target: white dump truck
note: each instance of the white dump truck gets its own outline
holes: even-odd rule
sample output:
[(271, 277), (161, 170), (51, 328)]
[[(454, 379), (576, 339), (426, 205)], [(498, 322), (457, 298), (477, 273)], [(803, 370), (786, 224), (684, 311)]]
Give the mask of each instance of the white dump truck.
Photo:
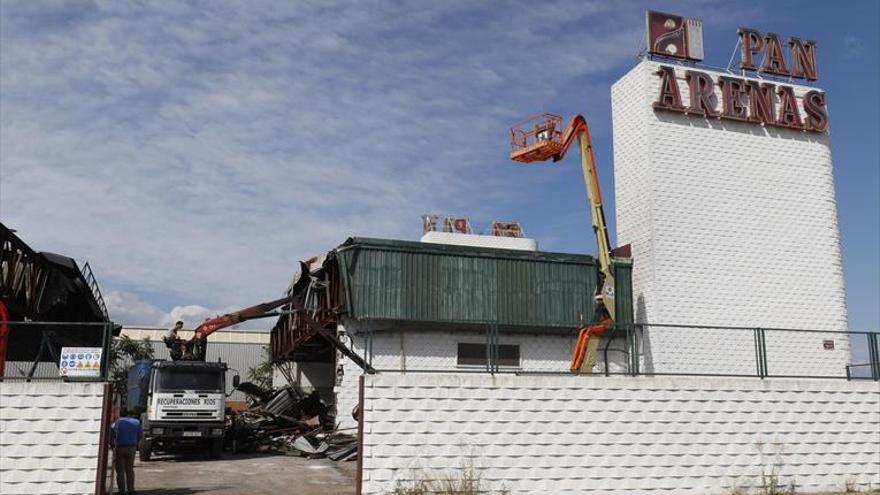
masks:
[[(215, 458), (221, 456), (225, 432), (226, 376), (227, 365), (221, 362), (144, 360), (135, 364), (129, 371), (128, 380), (127, 408), (139, 412), (144, 430), (144, 436), (139, 452), (141, 461), (148, 461), (154, 451), (170, 452), (182, 446), (201, 445)], [(233, 377), (233, 388), (238, 385), (239, 375)]]

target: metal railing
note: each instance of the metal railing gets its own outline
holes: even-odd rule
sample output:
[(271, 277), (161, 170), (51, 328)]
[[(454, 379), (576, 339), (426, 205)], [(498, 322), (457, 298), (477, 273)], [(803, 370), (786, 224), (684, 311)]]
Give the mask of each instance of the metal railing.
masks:
[[(880, 332), (756, 327), (642, 323), (616, 326), (601, 337), (593, 375), (745, 377), (760, 378), (808, 378), (880, 381)], [(570, 351), (577, 332), (571, 329), (552, 333), (510, 331), (492, 323), (483, 323), (476, 332), (455, 332), (455, 340), (485, 344), (485, 360), (479, 365), (459, 366), (454, 355), (440, 349), (427, 360), (424, 355), (414, 356), (406, 352), (406, 344), (400, 344), (399, 355), (387, 356), (374, 353), (373, 341), (381, 332), (364, 333), (359, 352), (378, 372), (477, 373), (529, 375), (588, 374), (568, 371)], [(499, 349), (503, 345), (519, 347), (518, 366), (505, 366), (501, 362)], [(419, 365), (431, 361), (432, 366)]]
[(81, 273), (89, 288), (95, 300), (106, 319), (109, 319), (107, 307), (92, 269), (89, 263), (87, 261), (81, 269)]
[[(7, 353), (0, 380), (28, 380), (106, 381), (109, 375), (110, 355), (114, 326), (113, 322), (60, 322), (27, 321), (23, 322), (8, 322), (9, 329)], [(77, 348), (93, 348), (101, 351), (81, 357), (64, 349)], [(75, 370), (81, 362), (79, 369), (63, 376), (61, 370)], [(76, 363), (73, 367), (67, 363)]]

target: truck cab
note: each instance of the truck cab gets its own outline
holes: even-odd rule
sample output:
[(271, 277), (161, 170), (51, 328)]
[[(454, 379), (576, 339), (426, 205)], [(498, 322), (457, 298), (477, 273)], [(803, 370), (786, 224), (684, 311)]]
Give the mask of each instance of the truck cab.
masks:
[(148, 461), (154, 451), (172, 451), (181, 446), (198, 445), (205, 447), (215, 459), (221, 455), (225, 430), (226, 364), (221, 362), (185, 361), (167, 361), (155, 360), (136, 363), (129, 372), (128, 383), (128, 408), (140, 412), (145, 436), (141, 444), (140, 457), (142, 461)]

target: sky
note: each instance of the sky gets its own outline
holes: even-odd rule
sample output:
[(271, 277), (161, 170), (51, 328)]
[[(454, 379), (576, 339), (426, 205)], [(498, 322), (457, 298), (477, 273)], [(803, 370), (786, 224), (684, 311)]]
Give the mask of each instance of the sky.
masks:
[(546, 168), (542, 173), (508, 162), (508, 128), (532, 112), (583, 113), (589, 120), (614, 244), (610, 85), (635, 64), (644, 41), (644, 11), (649, 8), (703, 19), (707, 65), (726, 66), (735, 47), (739, 25), (818, 41), (819, 86), (827, 90), (849, 316), (852, 329), (880, 329), (880, 254), (878, 54), (879, 2), (793, 2), (666, 1), (426, 2), (73, 2), (4, 0), (0, 10), (0, 219), (35, 249), (66, 254), (93, 266), (115, 322), (164, 326), (179, 318), (191, 325), (208, 316), (278, 297), (286, 288), (301, 259), (327, 251), (352, 235), (418, 240), (422, 213), (468, 215), (476, 229), (486, 229), (492, 220), (518, 220), (544, 250), (595, 253), (580, 171), (574, 163)]

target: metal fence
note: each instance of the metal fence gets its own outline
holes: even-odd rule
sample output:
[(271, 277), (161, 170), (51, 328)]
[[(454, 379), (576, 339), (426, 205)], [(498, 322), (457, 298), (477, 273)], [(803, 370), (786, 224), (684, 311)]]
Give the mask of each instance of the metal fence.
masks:
[[(726, 377), (861, 379), (880, 381), (880, 332), (642, 323), (617, 326), (600, 336), (595, 365), (590, 374), (641, 376), (703, 376)], [(418, 331), (399, 336), (394, 332), (369, 332), (356, 345), (366, 361), (379, 372), (488, 373), (495, 374), (587, 374), (568, 370), (576, 335), (575, 331), (537, 332), (512, 331), (490, 323), (465, 331), (457, 331), (420, 337), (430, 345), (407, 345)], [(473, 343), (484, 345), (485, 357), (474, 366)], [(461, 363), (462, 342), (471, 347), (466, 365)]]
[[(114, 326), (113, 322), (61, 322), (28, 321), (24, 322), (8, 322), (7, 349), (0, 380), (58, 380), (81, 381), (106, 381), (109, 373), (110, 352)], [(70, 348), (92, 348), (100, 352), (88, 353), (71, 353)]]

